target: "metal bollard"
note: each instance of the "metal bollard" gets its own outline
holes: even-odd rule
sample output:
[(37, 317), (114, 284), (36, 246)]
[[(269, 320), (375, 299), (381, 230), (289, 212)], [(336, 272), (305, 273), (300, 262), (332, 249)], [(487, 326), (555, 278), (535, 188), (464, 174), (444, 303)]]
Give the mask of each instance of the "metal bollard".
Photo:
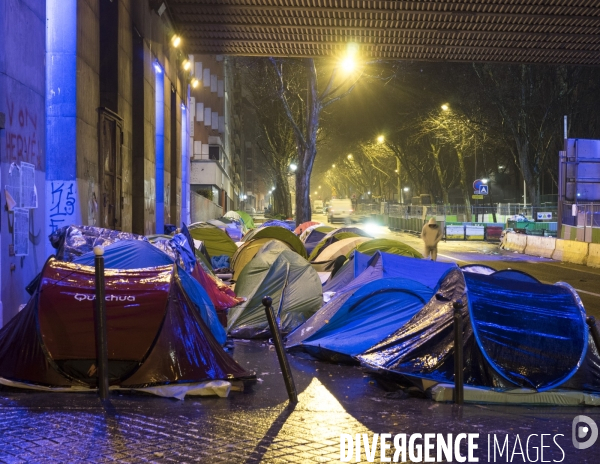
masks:
[(262, 300), (273, 339), (287, 391), (290, 403), (294, 404), (298, 403), (298, 397), (292, 374), (284, 348), (281, 336), (272, 306), (272, 298), (269, 296), (264, 296)]
[(463, 361), (463, 322), (461, 309), (464, 307), (462, 300), (459, 300), (453, 303), (454, 312), (453, 316), (454, 336), (454, 404), (463, 404), (464, 400), (464, 380), (463, 376), (464, 372)]
[(94, 312), (95, 326), (96, 354), (97, 372), (99, 396), (103, 400), (108, 399), (109, 389), (108, 360), (106, 316), (105, 284), (103, 246), (94, 246), (95, 262), (95, 299)]
[(600, 352), (600, 331), (596, 325), (596, 321), (594, 316), (589, 316), (585, 319), (589, 327), (591, 335), (597, 350)]

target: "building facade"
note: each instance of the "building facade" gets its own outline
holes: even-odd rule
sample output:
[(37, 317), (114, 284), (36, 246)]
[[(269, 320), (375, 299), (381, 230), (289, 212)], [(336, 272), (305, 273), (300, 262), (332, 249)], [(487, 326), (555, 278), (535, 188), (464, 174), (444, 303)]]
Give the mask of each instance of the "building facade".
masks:
[(164, 3), (150, 0), (0, 0), (0, 196), (2, 207), (0, 211), (0, 325), (6, 324), (29, 298), (24, 288), (41, 270), (48, 256), (54, 252), (47, 238), (51, 233), (69, 224), (91, 225), (143, 234), (163, 233), (165, 224), (178, 224), (189, 219), (189, 194), (186, 187), (189, 176), (189, 109), (188, 102), (189, 74), (181, 67), (187, 56), (176, 46), (175, 33)]
[(234, 58), (217, 55), (194, 55), (189, 58), (193, 63), (194, 84), (191, 88), (190, 108), (191, 112), (190, 127), (191, 164), (190, 173), (190, 191), (203, 196), (221, 207), (223, 214), (229, 210), (240, 208), (243, 200), (244, 190), (244, 178), (242, 148), (242, 121), (240, 109), (241, 102), (240, 81), (236, 72), (236, 62)]

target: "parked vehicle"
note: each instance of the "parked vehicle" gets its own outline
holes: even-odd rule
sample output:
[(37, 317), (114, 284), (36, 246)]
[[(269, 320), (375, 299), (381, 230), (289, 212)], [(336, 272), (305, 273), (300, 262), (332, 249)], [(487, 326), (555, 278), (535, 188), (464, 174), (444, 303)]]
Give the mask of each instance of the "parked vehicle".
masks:
[(349, 219), (354, 212), (352, 205), (351, 199), (333, 199), (330, 203), (327, 214), (328, 216), (328, 222), (331, 223), (338, 221), (344, 222)]
[(323, 201), (319, 200), (314, 200), (313, 203), (313, 213), (320, 214), (324, 213), (323, 212)]

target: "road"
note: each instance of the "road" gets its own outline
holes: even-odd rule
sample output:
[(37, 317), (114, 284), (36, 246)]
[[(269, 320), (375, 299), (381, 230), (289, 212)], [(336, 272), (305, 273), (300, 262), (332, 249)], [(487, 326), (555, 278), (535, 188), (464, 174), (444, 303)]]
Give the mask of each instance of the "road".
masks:
[[(600, 269), (521, 254), (500, 249), (497, 243), (462, 241), (442, 241), (439, 245), (438, 261), (454, 262), (461, 266), (468, 264), (483, 264), (499, 270), (504, 269), (515, 269), (529, 273), (544, 283), (552, 284), (559, 281), (566, 282), (575, 288), (580, 296), (588, 315), (592, 315), (600, 320)], [(391, 231), (386, 227), (367, 222), (360, 222), (353, 225), (361, 228), (376, 238), (386, 238), (399, 240), (422, 252), (422, 242), (419, 236), (411, 234)], [(326, 223), (327, 219), (325, 215), (313, 215), (313, 220)]]

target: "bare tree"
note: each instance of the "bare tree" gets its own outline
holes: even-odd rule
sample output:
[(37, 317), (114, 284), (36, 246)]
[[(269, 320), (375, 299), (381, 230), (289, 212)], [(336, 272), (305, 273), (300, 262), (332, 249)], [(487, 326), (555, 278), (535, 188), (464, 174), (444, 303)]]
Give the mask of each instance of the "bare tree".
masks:
[(295, 135), (297, 155), (296, 188), (296, 223), (300, 223), (311, 220), (310, 193), (310, 179), (317, 151), (317, 141), (321, 112), (327, 107), (350, 93), (361, 75), (351, 75), (338, 79), (339, 68), (335, 67), (330, 73), (323, 90), (319, 93), (319, 82), (315, 60), (311, 58), (297, 59), (280, 59), (270, 58), (278, 79), (278, 94)]

